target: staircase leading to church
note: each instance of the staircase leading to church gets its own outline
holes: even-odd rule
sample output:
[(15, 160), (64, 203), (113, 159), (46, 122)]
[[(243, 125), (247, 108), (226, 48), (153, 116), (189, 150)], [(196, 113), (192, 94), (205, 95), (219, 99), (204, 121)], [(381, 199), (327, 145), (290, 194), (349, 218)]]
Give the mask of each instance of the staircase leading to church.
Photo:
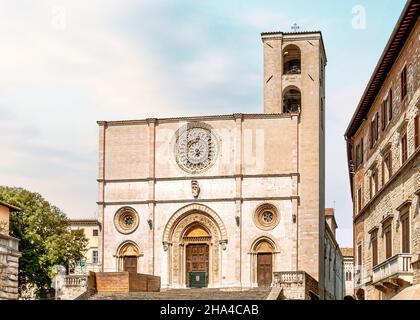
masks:
[(270, 288), (235, 289), (199, 288), (201, 289), (179, 289), (167, 290), (159, 292), (141, 292), (119, 293), (97, 293), (89, 298), (89, 300), (266, 300), (270, 292)]

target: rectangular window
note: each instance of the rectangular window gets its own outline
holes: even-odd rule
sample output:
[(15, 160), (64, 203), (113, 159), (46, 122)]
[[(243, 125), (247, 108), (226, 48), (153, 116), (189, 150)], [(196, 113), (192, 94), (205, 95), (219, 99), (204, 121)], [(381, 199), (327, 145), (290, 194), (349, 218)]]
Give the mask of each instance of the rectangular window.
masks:
[(355, 162), (356, 166), (356, 170), (359, 167), (360, 163), (359, 155), (360, 153), (360, 144), (357, 144), (355, 150), (356, 154), (355, 155), (356, 164)]
[(406, 66), (405, 66), (401, 73), (401, 100), (405, 100), (404, 99), (407, 94), (407, 73)]
[(392, 175), (391, 154), (391, 152), (389, 152), (384, 156), (382, 164), (382, 185), (383, 185), (389, 180)]
[(404, 214), (403, 212), (401, 217), (402, 243), (402, 253), (410, 253), (410, 228), (409, 213), (408, 209), (407, 209)]
[(420, 128), (420, 116), (418, 115), (417, 115), (414, 121), (415, 129), (415, 148), (418, 148), (420, 145), (420, 132), (419, 134)]
[(376, 233), (372, 235), (371, 245), (372, 243), (372, 263), (373, 267), (377, 265), (378, 263), (378, 254), (377, 237), (377, 233), (375, 232)]
[(402, 135), (401, 142), (401, 154), (402, 164), (404, 164), (407, 160), (408, 156), (407, 145), (407, 134), (406, 132)]
[(362, 266), (362, 245), (361, 242), (358, 246), (357, 251), (357, 264), (359, 267)]
[(386, 259), (389, 259), (392, 255), (392, 233), (391, 224), (388, 224), (384, 229), (385, 247), (385, 253)]
[(370, 131), (370, 132), (371, 147), (372, 149), (379, 137), (379, 115), (377, 111), (371, 122)]
[(93, 236), (98, 236), (98, 230), (97, 229), (93, 229)]
[(377, 193), (378, 189), (378, 176), (377, 169), (374, 170), (373, 169), (371, 174), (370, 181), (370, 198), (371, 198)]
[(360, 185), (357, 192), (357, 213), (360, 213), (362, 208), (362, 188)]
[(387, 116), (387, 100), (385, 100), (382, 102), (381, 109), (381, 117), (382, 131), (386, 129), (388, 117)]
[(93, 250), (92, 253), (92, 262), (94, 263), (98, 263), (98, 252), (97, 250)]
[(387, 101), (388, 109), (388, 118), (390, 122), (391, 120), (393, 115), (392, 98), (393, 97), (392, 93), (392, 89), (390, 89), (389, 92)]
[(356, 146), (356, 170), (363, 162), (363, 137), (358, 144)]

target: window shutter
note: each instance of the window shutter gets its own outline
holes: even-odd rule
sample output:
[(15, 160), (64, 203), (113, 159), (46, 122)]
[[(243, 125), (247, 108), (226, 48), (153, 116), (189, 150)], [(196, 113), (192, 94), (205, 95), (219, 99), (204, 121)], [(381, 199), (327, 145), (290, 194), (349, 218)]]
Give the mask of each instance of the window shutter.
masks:
[(404, 164), (408, 157), (407, 150), (407, 133), (405, 133), (401, 139), (401, 144), (402, 160), (402, 164), (403, 162)]
[(415, 148), (419, 147), (420, 145), (420, 132), (419, 134), (420, 128), (420, 117), (418, 114), (415, 119)]
[(372, 150), (374, 142), (373, 134), (373, 130), (374, 122), (373, 120), (370, 124), (370, 130), (369, 134), (370, 138), (370, 147)]
[(393, 101), (392, 90), (392, 89), (389, 90), (388, 101), (388, 113), (389, 121), (391, 121), (393, 114), (392, 99)]
[(401, 99), (402, 101), (405, 97), (407, 93), (407, 85), (406, 70), (406, 66), (405, 66), (401, 73)]
[(382, 102), (381, 109), (381, 117), (382, 131), (385, 130), (386, 126), (386, 119), (387, 121), (386, 112), (386, 108), (387, 100), (385, 100)]
[(360, 243), (358, 246), (358, 266), (361, 266), (362, 264), (362, 246)]
[(377, 239), (376, 234), (372, 239), (372, 260), (373, 266), (376, 266), (378, 262), (378, 252), (377, 243)]
[(410, 233), (409, 218), (409, 214), (407, 213), (401, 218), (402, 230), (402, 253), (410, 253), (410, 241), (409, 243), (410, 237)]

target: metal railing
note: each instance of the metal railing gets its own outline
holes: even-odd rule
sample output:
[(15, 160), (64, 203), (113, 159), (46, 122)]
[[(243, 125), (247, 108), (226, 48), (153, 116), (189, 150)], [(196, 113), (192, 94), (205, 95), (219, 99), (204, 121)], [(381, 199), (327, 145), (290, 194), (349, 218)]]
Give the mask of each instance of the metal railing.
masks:
[(412, 254), (397, 254), (383, 262), (374, 267), (373, 268), (373, 277), (372, 281), (375, 283), (395, 275), (412, 275), (413, 271), (412, 270), (411, 262), (412, 258)]

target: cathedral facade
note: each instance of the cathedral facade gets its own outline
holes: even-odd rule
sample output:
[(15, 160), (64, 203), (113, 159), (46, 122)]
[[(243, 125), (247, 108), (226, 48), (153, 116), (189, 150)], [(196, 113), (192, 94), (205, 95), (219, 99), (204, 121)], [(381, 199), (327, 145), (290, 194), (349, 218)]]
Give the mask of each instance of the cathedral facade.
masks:
[(318, 281), (322, 293), (324, 242), (324, 115), (326, 58), (321, 32), (303, 32), (293, 33), (271, 32), (262, 34), (264, 58), (264, 112), (259, 114), (241, 114), (117, 121), (99, 121), (99, 220), (101, 227), (99, 243), (99, 259), (104, 271), (129, 271), (160, 276), (162, 288), (213, 287), (242, 287), (271, 286), (274, 272), (304, 271)]

